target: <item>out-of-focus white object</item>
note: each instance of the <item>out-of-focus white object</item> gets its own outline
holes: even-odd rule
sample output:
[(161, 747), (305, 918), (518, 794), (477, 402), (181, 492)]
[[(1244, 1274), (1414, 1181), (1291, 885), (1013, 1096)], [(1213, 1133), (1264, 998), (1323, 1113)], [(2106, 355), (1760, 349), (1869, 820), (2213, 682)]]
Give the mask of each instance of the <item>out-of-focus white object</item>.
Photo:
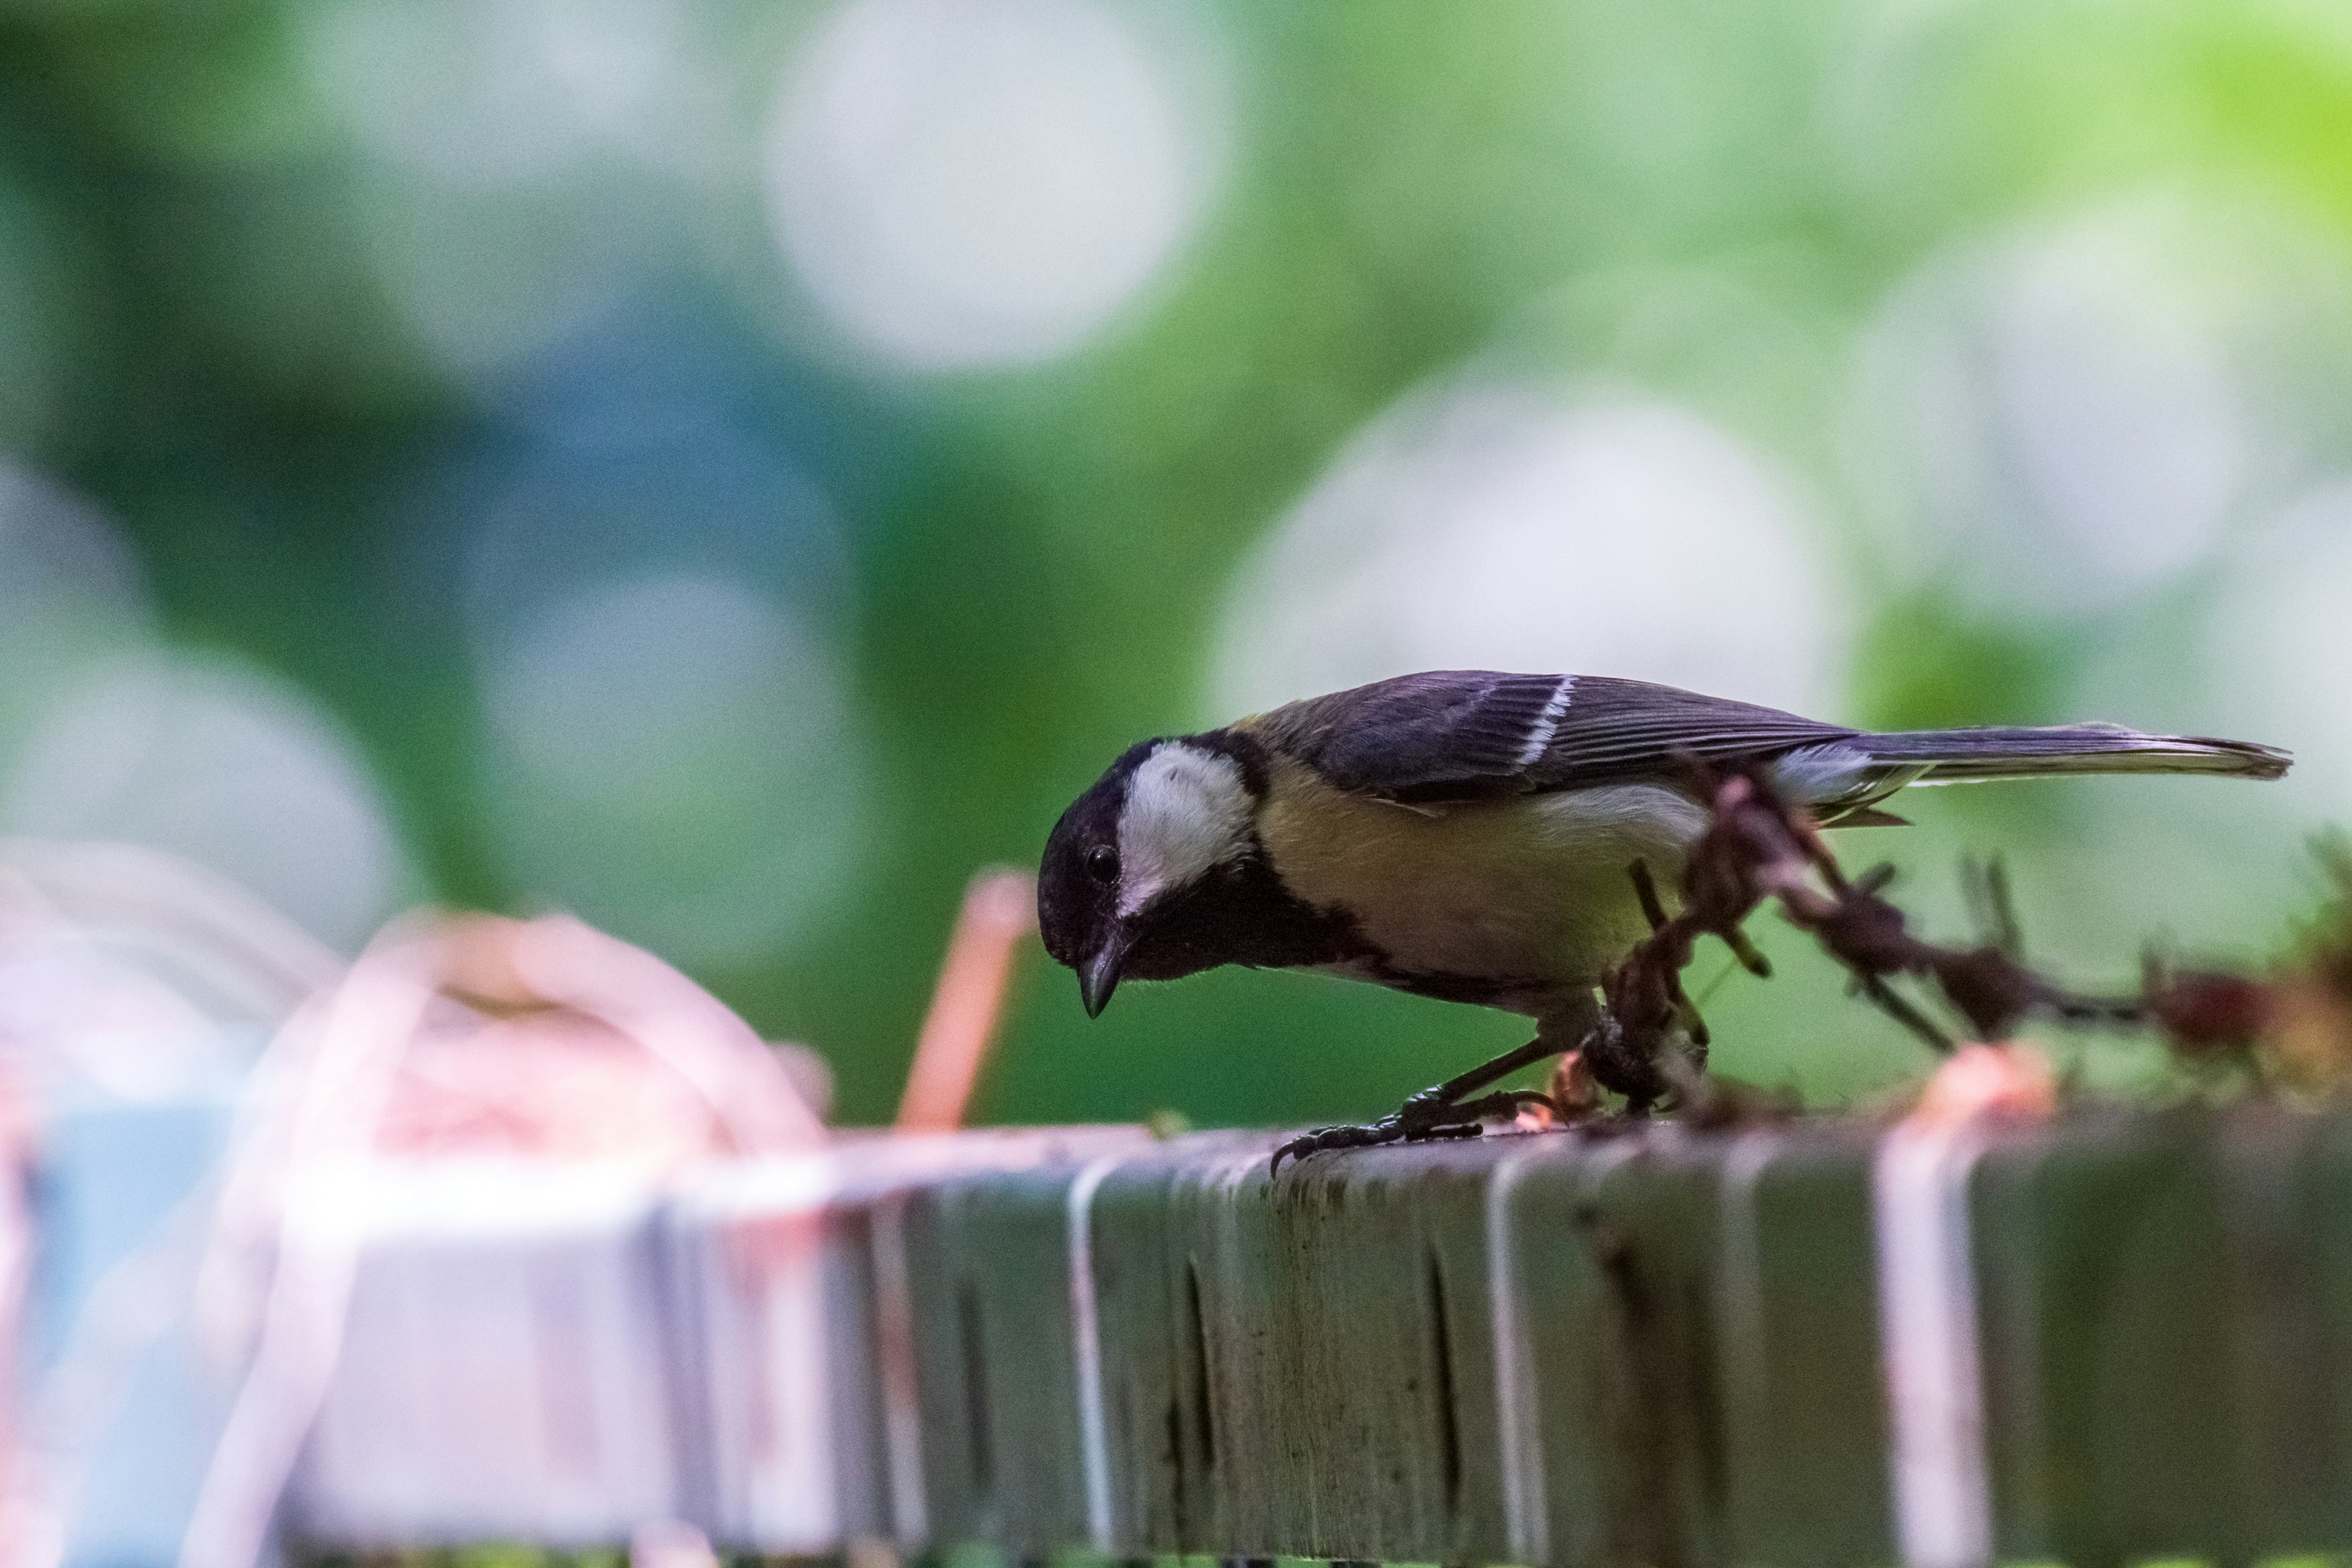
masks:
[(292, 1521), (306, 1539), (338, 1543), (462, 1544), (493, 1539), (582, 1545), (607, 1542), (677, 1510), (676, 1431), (667, 1388), (655, 1222), (660, 1187), (625, 1163), (459, 1157), (354, 1164), (302, 1192), (289, 1234), (303, 1251), (351, 1251), (354, 1258), (340, 1359), (319, 1397), (290, 1505)]
[[(667, 963), (564, 916), (524, 922), (470, 916), (391, 930), (273, 1043), (275, 1114), (247, 1138), (224, 1198), (207, 1296), (219, 1324), (255, 1317), (253, 1353), (180, 1553), (184, 1568), (249, 1568), (262, 1552), (281, 1500), (321, 1540), (611, 1540), (674, 1509), (651, 1216), (671, 1174), (692, 1158), (821, 1148), (826, 1129), (791, 1073), (736, 1016)], [(590, 1074), (605, 1105), (531, 1094), (531, 1075), (548, 1068), (549, 1030), (571, 1030), (604, 1061)], [(674, 1079), (690, 1089), (698, 1113), (633, 1117)], [(433, 1072), (433, 1057), (471, 1050), (497, 1062), (485, 1072)], [(618, 1036), (636, 1069), (611, 1058)]]
[(719, 1559), (708, 1537), (696, 1527), (670, 1519), (641, 1524), (630, 1538), (630, 1562), (633, 1568), (719, 1568)]
[[(282, 1498), (310, 1534), (326, 1541), (616, 1540), (645, 1521), (676, 1513), (651, 1219), (675, 1173), (708, 1153), (770, 1154), (823, 1147), (824, 1122), (773, 1052), (722, 1005), (653, 956), (562, 916), (525, 922), (474, 917), (415, 922), (390, 931), (273, 1043), (274, 1109), (246, 1140), (225, 1194), (204, 1305), (229, 1336), (250, 1321), (253, 1352), (181, 1552), (183, 1568), (247, 1568), (261, 1555)], [(588, 1054), (572, 1094), (536, 1095), (532, 1082), (567, 1048)]]
[[(669, 1322), (659, 1282), (656, 1214), (682, 1172), (714, 1154), (769, 1156), (824, 1147), (823, 1069), (772, 1047), (668, 964), (574, 921), (433, 920), (395, 928), (351, 970), (244, 891), (186, 862), (132, 846), (0, 845), (0, 1091), (32, 1086), (42, 1115), (44, 1262), (25, 1399), (0, 1407), (0, 1533), (17, 1564), (253, 1563), (264, 1551), (283, 1501), (321, 1540), (613, 1540), (677, 1511)], [(0, 1205), (0, 1317), (14, 1317), (26, 1258)], [(236, 1158), (215, 1202), (204, 1188), (236, 1127)]]
[(226, 1394), (187, 1332), (184, 1313), (205, 1215), (202, 1195), (230, 1135), (241, 1079), (272, 1027), (341, 968), (335, 956), (261, 901), (203, 867), (127, 844), (0, 841), (0, 1078), (37, 1127), (38, 1256), (26, 1315), (17, 1455), (5, 1473), (8, 1563), (163, 1564), (175, 1552)]
[(1788, 483), (1730, 434), (1686, 409), (1655, 400), (1475, 374), (1414, 393), (1360, 433), (1289, 516), (1245, 558), (1227, 597), (1212, 682), (1216, 721), (1297, 698), (1426, 668), (1474, 668), (1604, 674), (1653, 680), (1828, 716), (1843, 639), (1843, 618), (1824, 565), (1825, 546)]
[(950, 0), (849, 0), (788, 68), (767, 135), (766, 180), (770, 217), (782, 250), (806, 289), (849, 337), (890, 363), (919, 370), (949, 371), (1021, 365), (1051, 358), (1075, 346), (1142, 291), (1191, 227), (1223, 161), (1219, 94), (1203, 91), (1199, 53), (1165, 28), (1168, 16), (1104, 0), (1014, 0), (977, 8)]

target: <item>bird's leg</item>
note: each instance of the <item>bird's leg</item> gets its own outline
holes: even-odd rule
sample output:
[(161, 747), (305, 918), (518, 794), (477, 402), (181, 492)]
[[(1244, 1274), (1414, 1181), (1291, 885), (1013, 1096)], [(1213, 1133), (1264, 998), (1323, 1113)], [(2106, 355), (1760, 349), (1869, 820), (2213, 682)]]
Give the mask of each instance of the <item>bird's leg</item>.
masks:
[(1316, 1152), (1403, 1142), (1461, 1139), (1480, 1135), (1484, 1121), (1515, 1115), (1525, 1106), (1551, 1104), (1544, 1091), (1528, 1089), (1494, 1091), (1467, 1100), (1439, 1102), (1429, 1099), (1434, 1089), (1412, 1097), (1399, 1111), (1370, 1123), (1325, 1127), (1301, 1135), (1279, 1146), (1273, 1155), (1271, 1171), (1277, 1173), (1284, 1158), (1297, 1160)]
[(1489, 1093), (1459, 1104), (1454, 1108), (1456, 1113), (1475, 1122), (1514, 1118), (1524, 1110), (1538, 1107), (1550, 1110), (1554, 1104), (1549, 1091), (1535, 1089), (1507, 1089)]
[(1733, 925), (1719, 934), (1741, 965), (1751, 974), (1759, 978), (1769, 978), (1772, 973), (1769, 962), (1740, 927)]
[(1409, 1098), (1400, 1110), (1409, 1114), (1417, 1105), (1444, 1106), (1458, 1105), (1464, 1098), (1496, 1082), (1504, 1077), (1562, 1049), (1549, 1031), (1542, 1031), (1535, 1039)]
[[(1272, 1167), (1277, 1173), (1282, 1161), (1326, 1151), (1477, 1135), (1482, 1120), (1515, 1113), (1521, 1105), (1549, 1102), (1547, 1095), (1532, 1089), (1478, 1094), (1503, 1078), (1542, 1058), (1570, 1047), (1559, 1043), (1568, 1032), (1547, 1018), (1535, 1039), (1406, 1099), (1396, 1112), (1367, 1124), (1336, 1126), (1315, 1130), (1284, 1143), (1273, 1153)], [(1589, 1000), (1574, 1016), (1580, 1026), (1573, 1038), (1583, 1038), (1581, 1025), (1592, 1016)]]

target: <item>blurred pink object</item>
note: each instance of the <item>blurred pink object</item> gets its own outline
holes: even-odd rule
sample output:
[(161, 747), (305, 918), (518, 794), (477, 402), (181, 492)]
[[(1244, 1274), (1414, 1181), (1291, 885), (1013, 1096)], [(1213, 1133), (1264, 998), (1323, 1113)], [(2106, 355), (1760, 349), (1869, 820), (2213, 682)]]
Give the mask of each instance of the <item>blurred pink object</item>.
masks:
[[(182, 1547), (182, 1568), (248, 1568), (261, 1557), (278, 1500), (337, 1373), (358, 1269), (383, 1212), (445, 1212), (452, 1176), (462, 1216), (541, 1191), (553, 1161), (593, 1161), (605, 1178), (625, 1178), (618, 1212), (645, 1206), (665, 1174), (710, 1155), (804, 1153), (829, 1141), (812, 1093), (741, 1019), (666, 963), (574, 920), (428, 916), (393, 927), (282, 1029), (259, 1068), (262, 1109), (226, 1184), (198, 1307), (231, 1341), (250, 1338), (253, 1352)], [(483, 1155), (506, 1158), (506, 1176), (478, 1186)]]
[(650, 1155), (667, 1160), (689, 1158), (712, 1144), (710, 1109), (674, 1073), (635, 1043), (591, 1019), (551, 1014), (486, 1022), (460, 1035), (421, 1037), (406, 1053), (374, 1140), (377, 1152), (396, 1155), (479, 1153), (533, 1154), (563, 1159)]
[(468, 916), (447, 923), (446, 1004), (431, 1008), (403, 1052), (373, 1141), (385, 1154), (503, 1153), (562, 1158), (636, 1157), (669, 1163), (708, 1153), (778, 1152), (814, 1147), (826, 1137), (820, 1110), (807, 1087), (810, 1070), (796, 1076), (772, 1047), (723, 1005), (661, 960), (566, 916), (522, 922)]
[(1035, 893), (1033, 877), (1015, 870), (981, 872), (967, 888), (930, 1007), (921, 1029), (912, 1067), (894, 1126), (897, 1131), (952, 1131), (962, 1126), (981, 1072), (995, 1036), (1018, 959), (1035, 923)]
[(1971, 1044), (1963, 1046), (1940, 1065), (1916, 1103), (1909, 1119), (1914, 1124), (1954, 1126), (1981, 1121), (2026, 1121), (2045, 1119), (2054, 1113), (2057, 1102), (2056, 1077), (2048, 1060), (2035, 1047), (2021, 1044), (1995, 1045)]

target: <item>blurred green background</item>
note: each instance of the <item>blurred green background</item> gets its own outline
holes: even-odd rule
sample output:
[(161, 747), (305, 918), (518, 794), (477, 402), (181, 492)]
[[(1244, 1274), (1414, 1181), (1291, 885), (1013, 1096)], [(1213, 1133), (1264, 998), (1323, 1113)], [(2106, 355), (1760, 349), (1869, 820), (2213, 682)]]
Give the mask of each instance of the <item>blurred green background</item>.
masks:
[[(414, 901), (576, 911), (677, 962), (768, 1032), (827, 1052), (849, 1121), (887, 1116), (961, 884), (983, 862), (1030, 862), (1059, 809), (1129, 741), (1413, 667), (1482, 665), (1646, 676), (1874, 726), (2100, 717), (2283, 743), (2304, 759), (2285, 785), (2119, 780), (1907, 796), (1917, 827), (1846, 840), (1906, 866), (1906, 902), (1951, 932), (1963, 853), (2005, 854), (2037, 954), (2086, 982), (2127, 979), (2148, 936), (2218, 957), (2268, 949), (2307, 893), (2302, 844), (2352, 793), (2352, 11), (2314, 0), (1993, 3), (1128, 5), (1104, 0), (862, 0), (773, 6), (676, 0), (11, 0), (0, 8), (0, 832), (142, 839), (215, 864), (346, 951)], [(994, 1120), (1128, 1118), (1168, 1107), (1205, 1123), (1357, 1116), (1518, 1037), (1517, 1022), (1317, 978), (1232, 972), (1123, 994), (1095, 1025), (1043, 961), (1028, 974), (983, 1106)], [(1922, 1059), (1764, 922), (1782, 978), (1727, 981), (1709, 1001), (1723, 1068), (1829, 1100), (1894, 1081)], [(2121, 1080), (2150, 1065), (2119, 1045), (2084, 1064)]]

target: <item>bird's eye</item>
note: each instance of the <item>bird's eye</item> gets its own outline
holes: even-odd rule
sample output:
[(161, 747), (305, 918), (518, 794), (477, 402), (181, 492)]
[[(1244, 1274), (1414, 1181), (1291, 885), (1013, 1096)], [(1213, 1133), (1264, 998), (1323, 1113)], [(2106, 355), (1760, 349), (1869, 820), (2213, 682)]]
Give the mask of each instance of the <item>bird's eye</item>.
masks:
[(1108, 885), (1117, 882), (1119, 873), (1119, 861), (1118, 852), (1108, 846), (1097, 846), (1089, 851), (1086, 858), (1086, 868), (1091, 878), (1098, 883)]

